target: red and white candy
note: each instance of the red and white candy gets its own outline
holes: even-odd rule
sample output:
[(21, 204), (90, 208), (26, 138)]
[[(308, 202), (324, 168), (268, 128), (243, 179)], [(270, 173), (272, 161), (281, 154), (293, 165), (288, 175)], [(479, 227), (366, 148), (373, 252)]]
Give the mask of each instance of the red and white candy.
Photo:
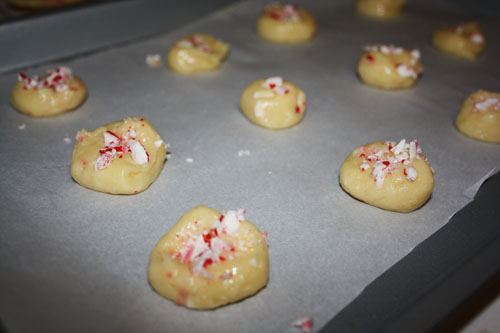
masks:
[(71, 69), (67, 67), (59, 67), (55, 70), (49, 70), (47, 75), (43, 78), (39, 78), (38, 76), (29, 77), (23, 73), (18, 73), (18, 81), (23, 81), (25, 85), (24, 84), (24, 89), (28, 90), (33, 89), (52, 88), (55, 92), (60, 92), (64, 91), (68, 89), (68, 81), (73, 78)]

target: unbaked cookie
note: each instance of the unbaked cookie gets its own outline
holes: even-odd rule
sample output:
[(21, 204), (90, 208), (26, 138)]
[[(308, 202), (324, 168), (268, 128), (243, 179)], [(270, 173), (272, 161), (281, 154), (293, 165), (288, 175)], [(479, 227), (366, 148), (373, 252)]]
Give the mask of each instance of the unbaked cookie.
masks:
[(270, 77), (272, 78), (258, 80), (249, 85), (244, 91), (240, 99), (240, 106), (243, 113), (251, 122), (259, 126), (270, 129), (283, 129), (291, 127), (295, 125), (301, 121), (305, 114), (306, 106), (306, 95), (302, 90), (292, 83), (284, 80), (280, 77)]
[(476, 22), (471, 22), (469, 23), (453, 26), (449, 26), (440, 28), (434, 33), (432, 41), (434, 46), (440, 50), (449, 54), (473, 60), (481, 53), (483, 52), (486, 47), (486, 40), (484, 35), (479, 26)]
[(77, 134), (71, 162), (71, 174), (74, 180), (84, 187), (97, 191), (115, 194), (133, 194), (144, 191), (157, 178), (161, 171), (166, 157), (166, 148), (165, 144), (150, 122), (143, 118), (126, 118), (126, 119), (108, 124), (89, 132), (84, 129), (80, 130)]
[(226, 211), (222, 213), (208, 207), (198, 206), (184, 215), (170, 231), (161, 238), (151, 253), (148, 270), (148, 278), (151, 285), (159, 294), (181, 305), (195, 309), (211, 309), (241, 300), (256, 293), (266, 285), (268, 280), (268, 250), (264, 233), (250, 222), (246, 221), (243, 215), (244, 211)]
[(265, 7), (257, 21), (257, 33), (263, 38), (269, 41), (279, 43), (300, 43), (312, 39), (316, 31), (316, 23), (314, 17), (306, 10), (300, 7), (293, 5), (284, 5), (273, 3)]
[(13, 90), (10, 97), (11, 103), (18, 111), (34, 117), (45, 117), (54, 116), (76, 108), (82, 103), (87, 95), (87, 90), (84, 82), (78, 78), (73, 76), (71, 70), (67, 67), (60, 67), (55, 70), (50, 70), (47, 75), (40, 78), (37, 76), (29, 77), (23, 73), (18, 73), (18, 81)]
[(406, 3), (406, 0), (356, 0), (356, 7), (358, 11), (366, 15), (378, 18), (391, 18), (400, 15)]
[(400, 47), (382, 45), (366, 46), (358, 64), (357, 71), (362, 81), (367, 84), (376, 87), (386, 89), (398, 89), (413, 86), (416, 82), (423, 69), (420, 60), (420, 52), (416, 49), (410, 50), (406, 50)]
[(355, 149), (346, 159), (340, 168), (340, 183), (343, 189), (353, 197), (376, 207), (397, 212), (410, 212), (422, 206), (428, 199), (432, 192), (434, 184), (433, 170), (424, 156), (417, 140), (407, 141), (403, 139), (399, 143), (387, 141), (371, 143)]
[(198, 34), (189, 35), (176, 42), (167, 55), (167, 65), (176, 72), (183, 74), (191, 74), (206, 71), (210, 71), (219, 67), (227, 55), (229, 50), (228, 44), (218, 40), (211, 36), (206, 34), (196, 33)]
[(483, 90), (479, 90), (468, 97), (463, 103), (460, 111), (456, 119), (456, 125), (459, 131), (469, 137), (482, 141), (493, 143), (500, 143), (500, 93), (496, 93)]

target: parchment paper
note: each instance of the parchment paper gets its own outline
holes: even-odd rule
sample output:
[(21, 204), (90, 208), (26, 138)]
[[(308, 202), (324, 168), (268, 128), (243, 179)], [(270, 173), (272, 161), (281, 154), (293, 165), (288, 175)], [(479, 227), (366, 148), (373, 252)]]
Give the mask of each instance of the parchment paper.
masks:
[[(59, 65), (67, 65), (88, 84), (89, 98), (79, 110), (51, 119), (32, 119), (13, 110), (8, 98), (16, 79), (15, 73), (0, 76), (1, 223), (0, 228), (0, 317), (12, 332), (100, 331), (141, 332), (294, 332), (290, 323), (298, 317), (312, 316), (317, 330), (358, 295), (363, 288), (447, 222), (450, 216), (471, 200), (479, 184), (500, 165), (500, 146), (468, 139), (456, 130), (453, 122), (463, 100), (477, 89), (499, 90), (500, 82), (498, 21), (478, 19), (489, 41), (487, 52), (476, 61), (459, 60), (441, 53), (430, 46), (430, 36), (438, 26), (476, 19), (448, 5), (427, 1), (411, 2), (401, 18), (385, 22), (362, 17), (353, 10), (351, 1), (296, 1), (310, 10), (317, 18), (319, 30), (315, 40), (301, 45), (276, 45), (261, 40), (254, 32), (255, 20), (266, 1), (242, 2), (163, 36), (58, 63), (25, 70), (29, 75), (40, 74)], [(246, 208), (246, 217), (269, 235), (270, 279), (266, 288), (249, 299), (212, 311), (195, 311), (180, 307), (156, 294), (147, 283), (146, 269), (150, 252), (162, 235), (168, 231), (187, 210), (201, 204), (220, 210)], [(81, 128), (91, 129), (129, 116), (149, 118), (165, 141), (170, 143), (171, 156), (156, 182), (145, 192), (134, 196), (117, 196), (91, 191), (76, 184), (68, 173), (75, 134)], [(337, 182), (340, 164), (355, 147), (377, 140), (396, 140), (417, 138), (436, 173), (434, 195), (424, 207), (410, 214), (392, 213), (363, 204), (344, 193)], [(277, 132), (251, 125), (238, 110), (240, 93), (255, 79), (280, 75), (305, 90), (308, 104), (305, 118), (297, 127)], [(355, 65), (365, 44), (388, 43), (421, 50), (425, 74), (414, 88), (398, 91), (382, 91), (362, 84), (355, 74)], [(182, 35), (197, 32), (209, 33), (231, 44), (230, 56), (218, 71), (190, 76), (177, 75), (165, 67), (149, 68), (144, 61), (147, 54), (163, 54)]]

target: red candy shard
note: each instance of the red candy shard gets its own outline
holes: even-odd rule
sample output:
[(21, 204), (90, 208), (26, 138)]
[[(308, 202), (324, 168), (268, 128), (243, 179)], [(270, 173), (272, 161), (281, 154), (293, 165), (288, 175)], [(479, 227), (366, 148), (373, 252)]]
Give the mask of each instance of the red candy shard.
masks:
[(375, 61), (374, 57), (370, 54), (369, 53), (366, 57), (366, 60), (371, 63), (373, 63)]

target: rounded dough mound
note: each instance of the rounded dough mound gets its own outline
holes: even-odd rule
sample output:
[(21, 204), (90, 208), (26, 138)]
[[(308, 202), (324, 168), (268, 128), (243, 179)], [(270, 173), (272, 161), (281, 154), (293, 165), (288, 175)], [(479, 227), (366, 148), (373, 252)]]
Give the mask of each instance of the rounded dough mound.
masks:
[(18, 73), (18, 81), (13, 90), (10, 97), (11, 104), (19, 111), (34, 117), (48, 117), (57, 115), (74, 109), (83, 103), (87, 94), (86, 84), (78, 78), (73, 76), (71, 70), (66, 67), (60, 67), (55, 70), (48, 71), (48, 74), (41, 78), (35, 77), (30, 78), (22, 73)]
[(206, 71), (210, 71), (219, 67), (227, 55), (229, 50), (228, 44), (215, 39), (210, 35), (198, 33), (198, 34), (189, 35), (176, 42), (167, 55), (167, 65), (173, 70), (182, 74), (191, 74)]
[(166, 156), (166, 149), (165, 144), (150, 122), (143, 118), (126, 118), (126, 119), (108, 124), (88, 133), (84, 128), (78, 132), (72, 156), (71, 167), (71, 174), (74, 180), (83, 186), (96, 191), (114, 194), (135, 194), (143, 191), (149, 187), (161, 172)]
[(467, 59), (474, 60), (479, 54), (483, 52), (486, 47), (486, 40), (479, 26), (475, 21), (470, 23), (454, 26), (450, 26), (439, 28), (434, 34), (432, 40), (434, 46), (443, 52)]
[(496, 93), (483, 90), (479, 90), (468, 97), (463, 103), (459, 113), (456, 119), (456, 125), (459, 131), (465, 135), (477, 140), (493, 143), (500, 143), (500, 93)]
[(423, 69), (420, 60), (420, 53), (417, 49), (407, 50), (399, 47), (382, 45), (367, 46), (358, 62), (357, 71), (362, 81), (367, 84), (378, 88), (387, 89), (399, 89), (413, 86), (416, 82)]
[(283, 129), (291, 127), (295, 125), (301, 121), (305, 114), (306, 106), (306, 95), (302, 90), (292, 83), (284, 80), (280, 77), (273, 77), (271, 78), (258, 80), (249, 85), (244, 91), (240, 99), (240, 106), (243, 113), (251, 122), (259, 126), (270, 129)]
[(202, 206), (197, 206), (184, 215), (170, 231), (161, 238), (151, 253), (148, 270), (148, 278), (151, 285), (159, 294), (181, 305), (195, 309), (210, 309), (241, 300), (256, 293), (266, 285), (268, 280), (268, 250), (264, 234), (250, 222), (246, 221), (243, 216), (244, 211), (229, 211), (220, 213), (213, 209)]
[(400, 15), (406, 3), (406, 0), (357, 0), (356, 5), (357, 10), (363, 14), (374, 17), (379, 18), (392, 18)]
[(316, 23), (314, 17), (306, 10), (297, 6), (293, 5), (270, 4), (264, 8), (257, 22), (257, 33), (263, 38), (269, 41), (279, 43), (298, 43), (305, 42), (313, 38), (316, 31)]
[(340, 183), (343, 189), (353, 197), (373, 206), (387, 210), (406, 213), (415, 210), (424, 204), (431, 195), (434, 185), (433, 171), (422, 153), (417, 141), (406, 142), (406, 140), (402, 140), (398, 143), (394, 142), (374, 142), (355, 149), (346, 159), (340, 168)]

